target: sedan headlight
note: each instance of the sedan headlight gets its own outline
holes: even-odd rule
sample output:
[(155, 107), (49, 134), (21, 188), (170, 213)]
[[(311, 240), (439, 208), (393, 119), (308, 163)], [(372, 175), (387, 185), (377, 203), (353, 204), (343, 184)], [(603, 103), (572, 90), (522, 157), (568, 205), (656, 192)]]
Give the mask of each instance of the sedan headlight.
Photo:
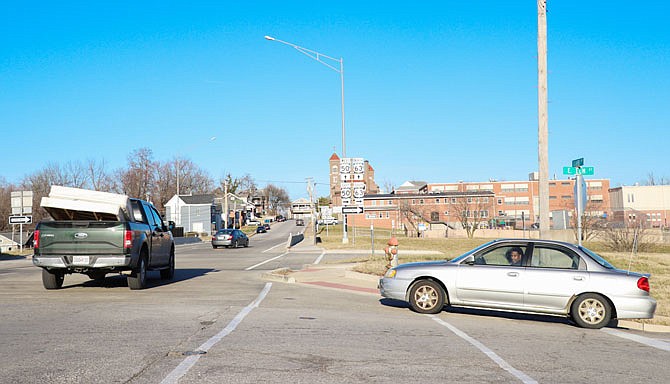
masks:
[(384, 277), (389, 278), (395, 278), (396, 274), (396, 271), (393, 267), (386, 272)]

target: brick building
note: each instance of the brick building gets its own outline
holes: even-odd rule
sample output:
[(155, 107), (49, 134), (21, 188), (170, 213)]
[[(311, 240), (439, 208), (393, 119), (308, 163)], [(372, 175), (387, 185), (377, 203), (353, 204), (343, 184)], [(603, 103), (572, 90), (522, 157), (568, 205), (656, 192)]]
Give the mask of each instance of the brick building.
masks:
[[(496, 201), (495, 218), (499, 224), (519, 228), (523, 226), (522, 219), (526, 220), (526, 227), (539, 220), (539, 183), (535, 173), (530, 173), (528, 181), (503, 181), (440, 183), (428, 184), (427, 193), (458, 191), (489, 191), (494, 192)], [(610, 184), (608, 179), (586, 179), (587, 193), (587, 199), (586, 214), (592, 216), (606, 217), (610, 206), (609, 188)], [(549, 204), (550, 216), (556, 211), (567, 211), (571, 216), (574, 209), (574, 192), (575, 180), (571, 179), (555, 180), (549, 180)]]
[[(476, 182), (432, 183), (420, 181), (407, 181), (390, 194), (366, 194), (364, 201), (365, 213), (357, 215), (349, 215), (351, 225), (360, 226), (374, 225), (383, 228), (401, 229), (407, 227), (411, 228), (419, 221), (429, 224), (441, 224), (460, 229), (464, 220), (469, 225), (475, 225), (479, 228), (498, 228), (502, 227), (527, 228), (538, 221), (539, 211), (539, 183), (535, 173), (531, 173), (528, 181), (498, 181)], [(549, 180), (549, 197), (550, 211), (563, 213), (571, 217), (574, 210), (574, 180)], [(587, 190), (587, 215), (601, 217), (609, 216), (609, 179), (586, 180)]]

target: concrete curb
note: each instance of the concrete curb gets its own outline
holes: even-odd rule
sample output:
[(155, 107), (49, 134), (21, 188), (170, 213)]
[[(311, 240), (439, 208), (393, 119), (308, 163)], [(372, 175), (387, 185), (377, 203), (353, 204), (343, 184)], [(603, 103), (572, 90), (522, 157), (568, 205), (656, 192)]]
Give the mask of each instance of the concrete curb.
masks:
[(262, 273), (261, 276), (264, 280), (280, 282), (293, 284), (297, 282), (294, 277), (288, 275), (294, 271), (287, 268), (280, 268), (269, 272)]
[(644, 332), (657, 333), (670, 333), (670, 326), (660, 325), (655, 324), (641, 323), (628, 320), (618, 320), (618, 328), (625, 328)]

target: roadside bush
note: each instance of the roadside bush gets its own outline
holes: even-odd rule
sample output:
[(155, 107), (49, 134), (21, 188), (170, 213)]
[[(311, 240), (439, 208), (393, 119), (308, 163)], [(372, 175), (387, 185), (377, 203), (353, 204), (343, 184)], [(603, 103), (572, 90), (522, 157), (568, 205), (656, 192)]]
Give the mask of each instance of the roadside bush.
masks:
[(602, 230), (601, 237), (608, 249), (617, 252), (625, 252), (635, 250), (639, 252), (645, 252), (650, 251), (654, 248), (654, 244), (649, 240), (644, 228), (636, 227), (607, 227)]

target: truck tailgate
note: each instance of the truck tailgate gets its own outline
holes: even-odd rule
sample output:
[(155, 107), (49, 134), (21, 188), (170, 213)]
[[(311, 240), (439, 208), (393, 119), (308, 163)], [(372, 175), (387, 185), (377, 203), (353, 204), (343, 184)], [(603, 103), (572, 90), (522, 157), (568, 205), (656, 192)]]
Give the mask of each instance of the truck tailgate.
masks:
[(124, 254), (124, 239), (125, 227), (124, 223), (116, 221), (54, 221), (52, 222), (41, 222), (39, 226), (40, 234), (39, 253), (43, 255), (101, 255)]

